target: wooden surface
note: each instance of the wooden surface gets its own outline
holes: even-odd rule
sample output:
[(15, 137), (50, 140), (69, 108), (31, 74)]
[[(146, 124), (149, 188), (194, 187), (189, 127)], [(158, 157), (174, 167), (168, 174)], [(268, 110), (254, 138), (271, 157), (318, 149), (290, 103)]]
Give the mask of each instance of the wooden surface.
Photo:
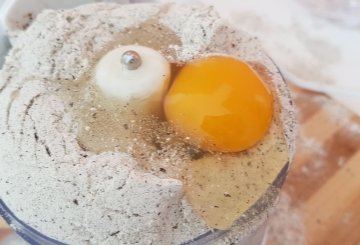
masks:
[[(289, 200), (289, 209), (285, 217), (292, 217), (293, 213), (297, 215), (291, 222), (302, 228), (294, 233), (286, 230), (293, 224), (289, 225), (285, 222), (279, 236), (270, 235), (269, 245), (287, 244), (289, 240), (284, 239), (284, 235), (288, 235), (287, 239), (294, 240), (291, 245), (301, 244), (318, 245), (360, 245), (360, 117), (353, 114), (336, 102), (324, 95), (305, 91), (295, 87), (291, 87), (294, 94), (294, 101), (298, 111), (298, 117), (300, 125), (297, 143), (297, 150), (291, 170), (283, 188)], [(0, 220), (0, 239), (8, 233), (8, 229)], [(295, 239), (302, 235), (302, 239)]]
[[(360, 245), (360, 118), (325, 95), (305, 91), (295, 87), (291, 87), (294, 95), (294, 101), (297, 108), (298, 119), (300, 124), (297, 142), (297, 149), (293, 164), (283, 189), (290, 201), (290, 210), (287, 216), (295, 215), (278, 227), (284, 226), (284, 234), (291, 226), (297, 228), (296, 232), (292, 232), (290, 239), (297, 244), (324, 245)], [(268, 242), (269, 245), (286, 244), (281, 241), (285, 236), (278, 236)], [(305, 236), (300, 243), (294, 236)], [(294, 226), (293, 222), (303, 223)], [(276, 232), (280, 233), (279, 228)]]

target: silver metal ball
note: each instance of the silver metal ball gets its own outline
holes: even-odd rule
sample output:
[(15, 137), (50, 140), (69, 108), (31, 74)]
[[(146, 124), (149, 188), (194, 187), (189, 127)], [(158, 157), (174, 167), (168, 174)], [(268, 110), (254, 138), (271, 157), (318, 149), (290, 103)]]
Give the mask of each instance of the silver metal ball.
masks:
[(121, 60), (121, 63), (129, 70), (135, 70), (141, 66), (142, 62), (141, 56), (135, 51), (131, 50), (129, 50), (125, 52), (122, 54)]

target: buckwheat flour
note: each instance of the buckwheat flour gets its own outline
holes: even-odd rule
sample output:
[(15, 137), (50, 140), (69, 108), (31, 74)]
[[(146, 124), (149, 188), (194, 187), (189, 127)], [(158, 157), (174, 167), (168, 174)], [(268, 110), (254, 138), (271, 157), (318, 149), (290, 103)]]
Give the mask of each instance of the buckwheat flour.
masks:
[[(194, 213), (184, 197), (182, 182), (176, 179), (164, 178), (139, 170), (135, 159), (127, 153), (111, 151), (96, 153), (82, 148), (77, 139), (78, 128), (70, 112), (72, 105), (61, 99), (56, 92), (60, 90), (64, 83), (81, 78), (88, 70), (97, 54), (121, 32), (125, 33), (131, 27), (136, 26), (153, 16), (157, 15), (165, 8), (165, 12), (159, 16), (159, 21), (177, 34), (182, 43), (168, 47), (174, 51), (175, 56), (168, 59), (175, 59), (179, 62), (186, 62), (209, 50), (234, 55), (249, 61), (260, 62), (273, 71), (277, 69), (268, 57), (262, 53), (261, 48), (257, 41), (246, 34), (229, 28), (211, 8), (203, 7), (199, 9), (189, 6), (175, 7), (171, 5), (121, 5), (104, 3), (87, 5), (70, 10), (47, 10), (41, 13), (25, 32), (19, 33), (13, 41), (14, 46), (8, 56), (1, 72), (0, 87), (0, 197), (19, 218), (42, 233), (57, 240), (72, 244), (125, 244), (178, 244), (188, 241), (209, 231), (207, 225)], [(271, 73), (281, 108), (281, 118), (283, 122), (290, 152), (293, 153), (293, 131), (294, 121), (291, 103), (288, 92), (279, 73)]]

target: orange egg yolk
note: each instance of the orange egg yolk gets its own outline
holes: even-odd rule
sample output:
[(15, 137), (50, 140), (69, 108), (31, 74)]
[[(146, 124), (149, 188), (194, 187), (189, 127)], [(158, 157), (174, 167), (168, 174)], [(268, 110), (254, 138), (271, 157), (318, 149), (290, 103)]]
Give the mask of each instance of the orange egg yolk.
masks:
[(253, 69), (246, 63), (242, 61), (231, 57), (221, 56), (210, 56), (185, 65), (175, 79), (164, 101), (164, 109), (167, 120), (180, 132), (198, 142), (202, 149), (211, 151), (230, 152), (236, 152), (247, 149), (257, 143), (266, 133), (272, 121), (273, 102), (271, 93), (264, 83)]

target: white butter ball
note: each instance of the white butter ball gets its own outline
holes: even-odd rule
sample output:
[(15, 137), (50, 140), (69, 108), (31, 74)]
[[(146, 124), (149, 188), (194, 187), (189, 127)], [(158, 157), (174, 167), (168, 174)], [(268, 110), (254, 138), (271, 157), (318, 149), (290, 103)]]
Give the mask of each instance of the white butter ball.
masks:
[[(130, 102), (133, 100), (149, 100), (152, 102), (157, 101), (161, 102), (162, 98), (168, 87), (170, 78), (170, 64), (160, 53), (153, 49), (147, 47), (134, 45), (129, 45), (127, 46), (121, 46), (108, 52), (108, 53), (101, 58), (95, 68), (95, 83), (105, 95), (125, 102)], [(124, 64), (124, 61), (129, 60), (127, 57), (122, 56), (128, 51), (135, 51), (139, 56), (141, 60), (140, 64), (133, 66)]]

